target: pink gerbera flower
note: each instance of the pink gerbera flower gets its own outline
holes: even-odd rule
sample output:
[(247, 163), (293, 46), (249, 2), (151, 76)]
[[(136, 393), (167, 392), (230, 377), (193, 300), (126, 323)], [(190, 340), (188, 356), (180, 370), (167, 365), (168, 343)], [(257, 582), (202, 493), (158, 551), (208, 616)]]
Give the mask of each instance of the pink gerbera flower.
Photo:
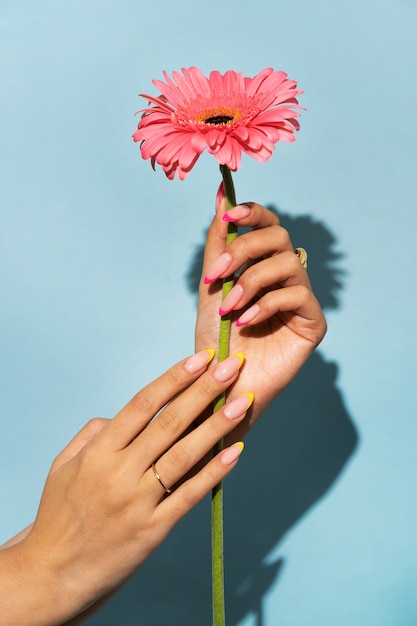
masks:
[(172, 74), (172, 78), (164, 71), (165, 82), (158, 80), (152, 81), (162, 94), (157, 97), (141, 94), (152, 106), (140, 110), (142, 117), (133, 136), (134, 141), (141, 141), (140, 148), (143, 159), (151, 159), (153, 168), (157, 162), (170, 180), (176, 175), (184, 180), (205, 149), (216, 158), (219, 163), (234, 171), (240, 167), (242, 151), (259, 161), (266, 162), (272, 154), (277, 141), (292, 142), (295, 138), (295, 131), (299, 129), (297, 109), (301, 109), (296, 98), (301, 93), (295, 81), (289, 80), (285, 72), (266, 68), (252, 78), (244, 77), (240, 72), (228, 71), (223, 75), (214, 70), (208, 78), (195, 66)]

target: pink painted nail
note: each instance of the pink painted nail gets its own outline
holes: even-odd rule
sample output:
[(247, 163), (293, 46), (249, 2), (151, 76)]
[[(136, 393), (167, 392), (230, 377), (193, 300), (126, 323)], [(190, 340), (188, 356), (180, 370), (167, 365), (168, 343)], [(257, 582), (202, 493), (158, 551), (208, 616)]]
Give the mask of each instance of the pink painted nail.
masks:
[(219, 211), (221, 204), (224, 200), (225, 198), (224, 185), (224, 181), (222, 180), (219, 186), (218, 191), (216, 197), (215, 207), (216, 213)]
[(223, 316), (228, 313), (237, 305), (243, 294), (243, 289), (240, 284), (236, 284), (231, 290), (226, 297), (223, 302), (219, 310), (219, 315)]
[(206, 274), (204, 281), (205, 284), (209, 284), (213, 282), (219, 278), (227, 269), (232, 262), (232, 258), (230, 254), (226, 252), (224, 252), (213, 262)]
[(236, 326), (241, 327), (239, 326), (243, 326), (253, 320), (259, 312), (260, 311), (260, 307), (258, 304), (254, 304), (253, 306), (248, 309), (240, 316), (236, 322)]
[(242, 452), (244, 448), (244, 442), (238, 442), (227, 448), (222, 452), (220, 457), (221, 461), (224, 465), (231, 465), (238, 459)]
[(214, 349), (208, 349), (199, 352), (188, 358), (184, 365), (185, 370), (189, 373), (192, 374), (196, 373), (206, 367), (214, 357), (215, 353)]
[(217, 382), (226, 382), (234, 376), (238, 371), (243, 363), (244, 359), (244, 353), (239, 352), (232, 355), (225, 360), (218, 363), (213, 371), (213, 376)]
[(227, 222), (232, 222), (236, 220), (242, 219), (246, 217), (250, 214), (251, 208), (247, 205), (243, 204), (241, 205), (237, 205), (231, 209), (226, 212), (223, 216), (223, 220)]
[(251, 392), (248, 392), (243, 395), (231, 401), (226, 404), (223, 410), (224, 415), (229, 419), (233, 420), (238, 418), (244, 415), (253, 402), (254, 396)]

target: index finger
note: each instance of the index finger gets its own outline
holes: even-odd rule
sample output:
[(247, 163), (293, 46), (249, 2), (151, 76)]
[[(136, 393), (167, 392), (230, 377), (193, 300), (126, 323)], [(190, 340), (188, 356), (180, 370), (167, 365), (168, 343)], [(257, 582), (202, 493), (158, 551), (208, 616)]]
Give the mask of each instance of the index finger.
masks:
[(110, 423), (107, 429), (101, 435), (112, 449), (122, 449), (130, 444), (164, 406), (178, 394), (189, 386), (206, 370), (207, 366), (213, 358), (215, 353), (214, 349), (205, 349), (192, 356), (180, 361), (155, 380), (148, 384), (134, 396), (121, 410)]
[[(209, 228), (207, 236), (204, 254), (202, 276), (205, 276), (207, 270), (210, 266), (226, 248), (227, 228), (228, 221), (234, 221), (238, 226), (249, 227), (255, 230), (265, 228), (272, 226), (279, 225), (279, 218), (277, 214), (261, 205), (253, 202), (248, 202), (236, 206), (236, 211), (233, 209), (226, 213), (226, 203), (224, 195), (219, 191), (216, 201), (216, 214)], [(245, 217), (235, 218), (235, 215), (239, 215), (246, 212)], [(250, 211), (239, 211), (240, 207), (245, 207)]]

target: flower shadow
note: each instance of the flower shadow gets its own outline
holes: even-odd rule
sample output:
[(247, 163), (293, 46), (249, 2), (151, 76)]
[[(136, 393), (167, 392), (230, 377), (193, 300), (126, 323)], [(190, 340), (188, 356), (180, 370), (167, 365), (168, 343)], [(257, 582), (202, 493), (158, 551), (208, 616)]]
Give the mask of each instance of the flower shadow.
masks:
[[(290, 566), (281, 555), (271, 558), (280, 548), (280, 542), (331, 488), (342, 474), (358, 443), (358, 435), (337, 384), (338, 366), (316, 351), (289, 387), (273, 402), (255, 428), (247, 437), (247, 452), (237, 468), (225, 481), (224, 489), (226, 609), (228, 626), (236, 626), (252, 614), (256, 626), (267, 626), (264, 614), (264, 599)], [(211, 626), (210, 503), (208, 497), (178, 525), (163, 544), (109, 605), (87, 623), (95, 626), (132, 625)], [(325, 310), (338, 308), (346, 274), (337, 264), (344, 257), (337, 249), (337, 240), (325, 225), (308, 216), (294, 217), (280, 213), (281, 224), (289, 230), (293, 243), (307, 248), (309, 255), (309, 274), (316, 294)], [(203, 244), (197, 248), (186, 279), (190, 291), (196, 294), (201, 271)]]

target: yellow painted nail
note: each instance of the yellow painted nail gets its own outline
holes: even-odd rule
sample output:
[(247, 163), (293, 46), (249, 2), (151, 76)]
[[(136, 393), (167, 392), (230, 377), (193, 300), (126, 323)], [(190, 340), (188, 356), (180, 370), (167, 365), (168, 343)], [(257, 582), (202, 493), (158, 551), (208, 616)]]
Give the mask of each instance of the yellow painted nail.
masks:
[(199, 352), (188, 359), (187, 360), (184, 365), (185, 368), (188, 373), (193, 374), (198, 372), (208, 365), (213, 358), (215, 354), (215, 350), (211, 349), (207, 349)]
[(245, 354), (242, 352), (236, 352), (229, 356), (234, 357), (238, 357), (239, 359), (239, 367), (241, 367), (245, 359)]
[(248, 403), (247, 410), (253, 404), (254, 398), (254, 394), (251, 392), (245, 392), (244, 395), (248, 396), (249, 400), (249, 405)]

